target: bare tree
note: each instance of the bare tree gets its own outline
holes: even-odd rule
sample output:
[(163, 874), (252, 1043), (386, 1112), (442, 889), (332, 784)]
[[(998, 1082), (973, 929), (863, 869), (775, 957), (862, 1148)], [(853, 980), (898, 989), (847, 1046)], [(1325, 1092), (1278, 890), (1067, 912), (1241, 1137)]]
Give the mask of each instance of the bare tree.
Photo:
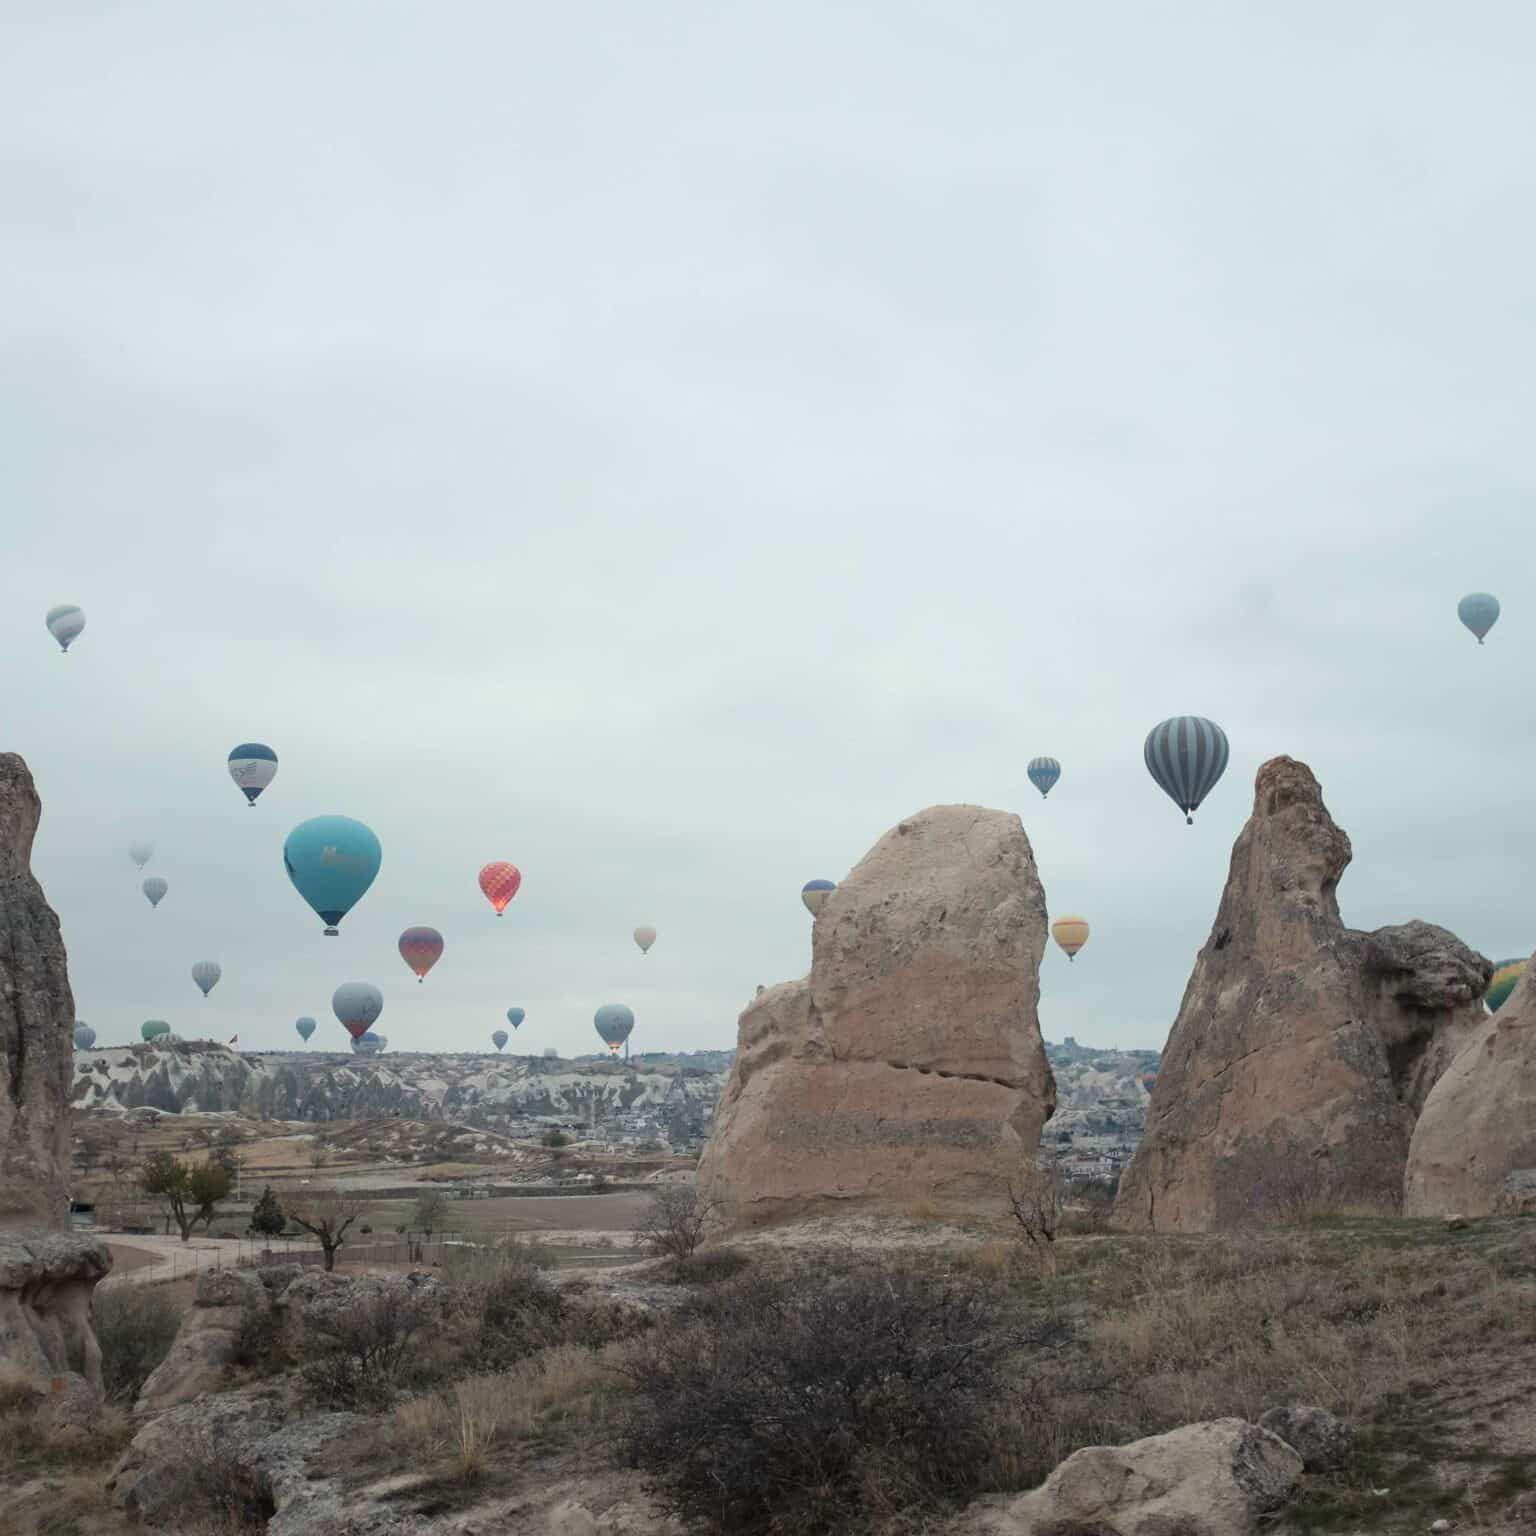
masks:
[(1042, 1275), (1052, 1277), (1057, 1273), (1056, 1239), (1066, 1202), (1065, 1181), (1053, 1155), (1041, 1152), (1026, 1169), (1018, 1185), (1009, 1185), (1010, 1206), (1022, 1239), (1037, 1262)]
[(363, 1202), (358, 1194), (332, 1189), (303, 1195), (291, 1200), (286, 1209), (287, 1218), (317, 1238), (322, 1249), (324, 1270), (334, 1270), (337, 1252), (343, 1247), (347, 1231), (363, 1212)]
[(430, 1244), (433, 1232), (441, 1223), (446, 1214), (449, 1202), (447, 1195), (442, 1190), (426, 1190), (417, 1198), (413, 1213), (413, 1225), (423, 1232), (426, 1240)]
[(690, 1258), (702, 1242), (714, 1210), (713, 1204), (702, 1198), (693, 1186), (669, 1185), (657, 1190), (650, 1205), (642, 1215), (636, 1229), (639, 1239), (654, 1255), (680, 1261)]

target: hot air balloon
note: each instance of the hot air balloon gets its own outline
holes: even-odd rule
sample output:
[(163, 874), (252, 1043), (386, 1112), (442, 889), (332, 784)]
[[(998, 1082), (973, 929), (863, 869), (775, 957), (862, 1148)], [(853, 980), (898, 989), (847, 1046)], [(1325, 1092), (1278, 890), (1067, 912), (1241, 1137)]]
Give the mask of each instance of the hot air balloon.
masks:
[(525, 1019), (526, 1014), (523, 1008), (514, 1006), (507, 1010), (507, 1020), (515, 1031)]
[(129, 857), (140, 870), (149, 862), (153, 855), (153, 846), (146, 842), (135, 842), (129, 846)]
[(1476, 592), (1463, 596), (1458, 605), (1458, 615), (1461, 621), (1476, 637), (1480, 646), (1500, 615), (1500, 604), (1492, 594)]
[(171, 1027), (167, 1022), (159, 1020), (145, 1021), (141, 1026), (141, 1036), (146, 1043), (168, 1035), (172, 1032)]
[(335, 937), (341, 920), (371, 886), (381, 865), (381, 847), (375, 834), (365, 824), (344, 816), (334, 815), (312, 818), (290, 831), (283, 848), (284, 867), (298, 892), (326, 924), (325, 933)]
[(370, 984), (351, 981), (338, 987), (333, 995), (333, 1012), (356, 1041), (364, 1035), (381, 1014), (383, 1005), (382, 995), (378, 988)]
[(370, 1030), (353, 1040), (352, 1048), (356, 1054), (377, 1054), (383, 1051), (387, 1045), (387, 1037), (381, 1036)]
[(519, 890), (523, 878), (516, 866), (507, 862), (493, 862), (483, 867), (479, 873), (479, 885), (499, 917)]
[(1070, 962), (1087, 942), (1090, 930), (1087, 920), (1077, 916), (1067, 916), (1053, 922), (1051, 926), (1052, 935), (1058, 945), (1067, 955)]
[(491, 1039), (498, 1052), (502, 1051), (510, 1037), (506, 1031), (501, 1029), (496, 1029), (492, 1034)]
[(1485, 1001), (1490, 1011), (1496, 1013), (1507, 1000), (1527, 968), (1528, 958), (1498, 961), (1485, 994)]
[(221, 967), (214, 961), (201, 961), (194, 964), (191, 970), (192, 979), (206, 997), (222, 975)]
[(86, 620), (82, 609), (75, 605), (65, 605), (54, 606), (46, 614), (45, 621), (47, 628), (60, 645), (62, 652), (67, 652), (70, 644), (84, 629)]
[(1149, 733), (1144, 744), (1144, 761), (1153, 778), (1186, 815), (1187, 823), (1192, 824), (1193, 814), (1222, 776), (1229, 758), (1229, 745), (1224, 732), (1214, 723), (1201, 717), (1183, 716), (1164, 720)]
[(594, 1017), (594, 1027), (614, 1055), (628, 1038), (634, 1026), (635, 1021), (633, 1012), (626, 1006), (618, 1004), (608, 1004), (599, 1008)]
[(157, 906), (168, 891), (168, 883), (161, 877), (150, 877), (143, 881), (141, 889), (153, 908)]
[(1152, 1090), (1157, 1080), (1157, 1073), (1150, 1073), (1144, 1074), (1140, 1080), (1143, 1087), (1150, 1093)]
[(827, 880), (818, 879), (807, 882), (803, 887), (801, 893), (803, 903), (813, 916), (819, 914), (830, 895), (836, 888), (836, 883)]
[(77, 1049), (88, 1050), (92, 1048), (97, 1037), (94, 1028), (83, 1022), (77, 1020), (74, 1031), (74, 1044)]
[(315, 1031), (317, 1026), (316, 1021), (311, 1017), (306, 1016), (298, 1019), (295, 1024), (295, 1028), (300, 1037), (306, 1044)]
[(654, 927), (646, 926), (639, 926), (633, 932), (634, 941), (643, 953), (647, 953), (657, 939), (657, 932)]
[(421, 982), (443, 953), (444, 941), (441, 933), (430, 927), (419, 926), (409, 928), (402, 933), (398, 942), (398, 947), (402, 957)]
[(275, 778), (278, 762), (274, 750), (265, 744), (252, 742), (236, 746), (229, 752), (227, 763), (229, 774), (236, 785), (245, 795), (250, 806), (254, 807), (256, 800)]
[(1059, 762), (1054, 758), (1042, 756), (1031, 759), (1026, 770), (1027, 777), (1039, 790), (1043, 798), (1048, 796), (1050, 790), (1060, 777), (1061, 770)]

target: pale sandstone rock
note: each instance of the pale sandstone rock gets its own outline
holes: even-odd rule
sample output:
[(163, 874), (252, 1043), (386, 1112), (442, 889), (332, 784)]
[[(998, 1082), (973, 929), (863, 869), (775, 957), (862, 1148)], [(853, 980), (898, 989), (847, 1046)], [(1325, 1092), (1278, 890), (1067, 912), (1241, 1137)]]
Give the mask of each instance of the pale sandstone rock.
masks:
[(1484, 1020), (1472, 1042), (1459, 1053), (1429, 1095), (1413, 1134), (1405, 1176), (1405, 1215), (1470, 1217), (1536, 1212), (1536, 984), (1535, 963), (1528, 968), (1498, 1013)]
[(267, 1312), (271, 1305), (269, 1294), (254, 1272), (220, 1268), (198, 1274), (192, 1306), (185, 1315), (167, 1356), (143, 1384), (135, 1409), (138, 1414), (158, 1413), (223, 1385), (226, 1371), (232, 1358), (239, 1330), (249, 1312)]
[(1187, 1426), (1120, 1447), (1089, 1447), (1072, 1454), (1038, 1489), (1012, 1500), (986, 1500), (959, 1527), (969, 1536), (1249, 1536), (1290, 1502), (1303, 1469), (1302, 1456), (1276, 1436), (1241, 1419), (1227, 1418)]
[(1024, 828), (1016, 816), (968, 805), (924, 810), (888, 832), (835, 891), (815, 922), (810, 977), (768, 988), (741, 1014), (737, 1057), (699, 1171), (699, 1188), (727, 1226), (754, 1226), (855, 1205), (899, 1210), (920, 1200), (954, 1212), (1001, 1206), (1008, 1183), (1035, 1152), (1042, 1126), (1055, 1109), (1055, 1087), (1038, 1026), (1039, 967), (1048, 927), (1044, 896)]
[(111, 1255), (100, 1241), (80, 1234), (0, 1232), (0, 1360), (46, 1387), (53, 1377), (73, 1372), (99, 1392), (101, 1384), (100, 1352), (91, 1323), (91, 1300), (96, 1284), (111, 1268)]
[(1419, 922), (1363, 933), (1344, 927), (1335, 888), (1352, 855), (1348, 838), (1332, 820), (1310, 768), (1283, 756), (1265, 763), (1258, 772), (1254, 813), (1236, 842), (1216, 922), (1195, 966), (1163, 1056), (1147, 1117), (1146, 1133), (1121, 1183), (1113, 1224), (1126, 1230), (1201, 1231), (1256, 1220), (1285, 1220), (1317, 1207), (1399, 1210), (1410, 1135), (1437, 1077), (1478, 1029), (1491, 963), (1444, 930)]

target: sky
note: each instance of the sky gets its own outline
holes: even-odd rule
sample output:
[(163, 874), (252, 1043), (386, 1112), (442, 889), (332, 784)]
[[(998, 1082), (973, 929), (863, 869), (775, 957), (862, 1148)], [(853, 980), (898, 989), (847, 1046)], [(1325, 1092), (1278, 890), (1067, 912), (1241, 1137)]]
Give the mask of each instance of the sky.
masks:
[[(808, 969), (807, 878), (841, 878), (893, 823), (931, 803), (976, 802), (1022, 815), (1053, 915), (1083, 913), (1094, 931), (1075, 964), (1048, 948), (1039, 1017), (1047, 1039), (1158, 1048), (1211, 922), (1260, 762), (1284, 752), (1310, 763), (1356, 854), (1339, 896), (1352, 926), (1429, 919), (1497, 959), (1536, 949), (1526, 856), (1534, 842), (1531, 571), (1536, 560), (1536, 157), (1529, 4), (970, 3), (678, 2), (12, 3), (0, 16), (0, 746), (27, 757), (45, 804), (33, 866), (63, 924), (78, 1012), (110, 1044), (163, 1017), (181, 1034), (286, 1049), (298, 1015), (320, 1020), (315, 1046), (346, 1044), (329, 998), (348, 979), (379, 984), (391, 1049), (481, 1049), (511, 1004), (528, 1010), (513, 1050), (589, 1051), (598, 1004), (633, 1006), (636, 1050), (728, 1047), (754, 989)], [(382, 874), (332, 940), (286, 881), (280, 846), (298, 821), (333, 811), (369, 822), (384, 844)], [(1217, 719), (1232, 742), (1229, 771), (1190, 829), (1142, 766), (1146, 731), (1181, 712)], [(230, 746), (268, 741), (282, 766), (253, 811), (225, 774)], [(400, 929), (440, 927), (446, 956), (419, 987), (394, 949)], [(519, 864), (524, 888), (499, 921), (475, 884), (487, 860)], [(1457, 599), (1481, 588), (1505, 605), (1485, 648), (1457, 624)], [(63, 602), (84, 607), (89, 627), (61, 657), (42, 616)], [(126, 846), (142, 837), (170, 894), (151, 911)], [(1048, 802), (1025, 779), (1034, 754), (1063, 763)], [(206, 1002), (188, 974), (205, 957), (225, 970)], [(645, 957), (629, 937), (642, 922), (661, 934)]]

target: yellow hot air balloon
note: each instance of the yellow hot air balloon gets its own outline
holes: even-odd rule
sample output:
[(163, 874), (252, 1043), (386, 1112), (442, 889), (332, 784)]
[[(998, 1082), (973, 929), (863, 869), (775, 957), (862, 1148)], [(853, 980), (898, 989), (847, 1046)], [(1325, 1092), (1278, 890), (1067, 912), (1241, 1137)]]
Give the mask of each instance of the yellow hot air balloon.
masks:
[(1052, 923), (1051, 928), (1052, 935), (1058, 945), (1067, 955), (1070, 961), (1087, 942), (1090, 931), (1088, 922), (1080, 916), (1068, 916), (1059, 919)]

